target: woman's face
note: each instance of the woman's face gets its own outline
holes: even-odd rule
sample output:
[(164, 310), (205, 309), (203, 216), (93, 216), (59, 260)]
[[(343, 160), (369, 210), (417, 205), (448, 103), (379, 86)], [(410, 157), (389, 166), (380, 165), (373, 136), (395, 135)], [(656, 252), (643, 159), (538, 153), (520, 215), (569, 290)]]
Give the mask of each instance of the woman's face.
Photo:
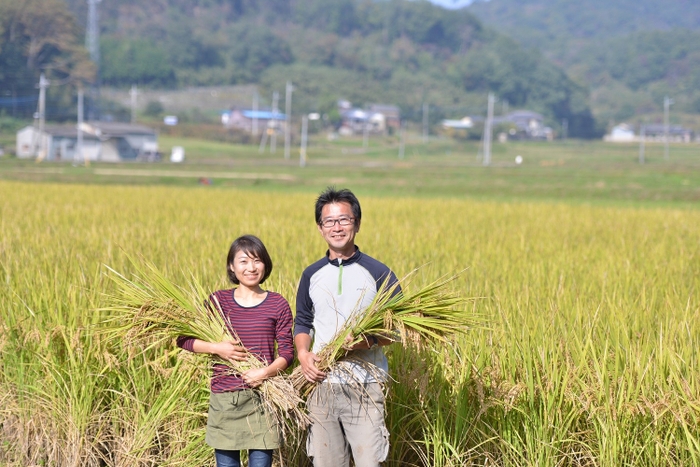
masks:
[(228, 266), (234, 273), (240, 284), (250, 288), (257, 287), (263, 279), (265, 272), (265, 267), (263, 262), (258, 258), (249, 255), (249, 253), (244, 251), (238, 251), (234, 257), (233, 263)]

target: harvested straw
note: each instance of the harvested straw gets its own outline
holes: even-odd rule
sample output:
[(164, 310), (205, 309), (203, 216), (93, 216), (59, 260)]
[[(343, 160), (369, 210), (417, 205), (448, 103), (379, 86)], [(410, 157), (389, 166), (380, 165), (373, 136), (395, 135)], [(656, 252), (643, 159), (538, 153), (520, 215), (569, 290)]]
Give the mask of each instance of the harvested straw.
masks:
[[(209, 296), (193, 277), (188, 291), (172, 283), (151, 263), (142, 268), (132, 260), (139, 274), (130, 280), (109, 267), (110, 277), (118, 287), (118, 294), (107, 297), (113, 306), (104, 309), (112, 315), (104, 322), (107, 334), (116, 339), (142, 343), (145, 349), (170, 345), (179, 336), (191, 336), (207, 342), (240, 341), (232, 327), (226, 324), (217, 302), (214, 307), (207, 306)], [(255, 389), (260, 393), (263, 405), (283, 432), (305, 429), (310, 422), (302, 406), (302, 401), (287, 375), (279, 375), (268, 379)], [(251, 368), (262, 368), (266, 364), (249, 352), (245, 361), (228, 361), (216, 356), (208, 356), (208, 365), (219, 364), (227, 365), (232, 373), (239, 374)]]
[[(369, 306), (346, 321), (336, 335), (317, 355), (320, 359), (316, 367), (325, 372), (338, 368), (338, 363), (346, 359), (363, 366), (370, 373), (379, 371), (369, 363), (352, 358), (352, 353), (345, 348), (366, 340), (371, 336), (377, 336), (417, 348), (427, 347), (432, 348), (440, 344), (448, 343), (455, 335), (463, 334), (478, 322), (478, 317), (472, 312), (462, 307), (474, 299), (461, 297), (458, 293), (446, 290), (448, 285), (460, 276), (456, 275), (441, 278), (412, 293), (403, 292), (397, 293), (398, 282), (391, 286), (384, 282)], [(292, 372), (291, 378), (294, 385), (302, 394), (307, 395), (315, 385), (304, 378), (299, 366)], [(415, 270), (400, 281), (405, 282), (407, 278), (416, 272)], [(348, 336), (352, 336), (352, 342), (347, 343)]]

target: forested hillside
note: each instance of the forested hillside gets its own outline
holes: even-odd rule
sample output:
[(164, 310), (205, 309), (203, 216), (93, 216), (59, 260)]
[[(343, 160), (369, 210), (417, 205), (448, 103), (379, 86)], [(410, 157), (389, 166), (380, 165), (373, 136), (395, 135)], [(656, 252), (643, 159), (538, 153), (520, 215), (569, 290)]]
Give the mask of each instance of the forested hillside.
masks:
[(94, 80), (94, 68), (87, 55), (84, 45), (84, 32), (62, 0), (0, 0), (0, 117), (4, 114), (32, 115), (36, 108), (37, 86), (40, 72), (44, 71), (55, 80), (55, 85), (73, 85), (81, 81), (85, 82)]
[[(248, 0), (155, 0), (147, 2), (132, 0), (111, 0), (100, 3), (101, 46), (101, 80), (104, 85), (119, 86), (172, 87), (258, 83), (267, 101), (273, 90), (283, 91), (286, 79), (295, 84), (294, 112), (330, 110), (338, 98), (346, 98), (359, 105), (376, 102), (400, 105), (406, 118), (419, 120), (422, 103), (431, 104), (431, 119), (485, 113), (487, 91), (495, 92), (503, 108), (525, 107), (543, 113), (554, 127), (567, 118), (570, 136), (592, 136), (597, 133), (587, 104), (587, 89), (577, 85), (536, 51), (525, 50), (512, 40), (487, 28), (468, 11), (449, 11), (425, 1), (315, 0), (271, 0), (263, 2)], [(23, 72), (33, 77), (22, 80), (30, 87), (36, 83), (40, 69), (56, 75), (53, 63), (68, 53), (68, 47), (45, 46), (57, 56), (32, 64), (22, 54), (15, 63), (8, 58), (11, 50), (29, 51), (33, 43), (31, 34), (14, 29), (23, 7), (49, 4), (58, 9), (63, 0), (0, 0), (1, 7), (12, 14), (0, 15), (0, 67), (13, 70), (13, 75), (0, 75), (3, 93)], [(64, 29), (74, 43), (83, 42), (87, 3), (83, 0), (68, 0), (66, 6), (73, 15)], [(31, 93), (29, 87), (15, 94)]]
[(674, 110), (687, 113), (700, 113), (700, 2), (687, 0), (669, 0), (661, 2), (653, 0), (588, 0), (584, 3), (562, 0), (491, 0), (475, 2), (468, 9), (490, 26), (504, 33), (526, 47), (537, 49), (565, 69), (570, 77), (591, 90), (591, 104), (599, 121), (620, 120), (660, 111), (665, 94), (672, 96), (675, 102)]

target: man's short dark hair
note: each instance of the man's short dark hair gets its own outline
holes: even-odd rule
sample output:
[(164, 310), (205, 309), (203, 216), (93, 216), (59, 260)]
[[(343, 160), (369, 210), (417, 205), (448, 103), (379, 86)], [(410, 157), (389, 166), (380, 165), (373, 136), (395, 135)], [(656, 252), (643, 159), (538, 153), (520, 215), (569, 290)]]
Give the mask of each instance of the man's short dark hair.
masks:
[(315, 206), (315, 219), (317, 224), (321, 223), (322, 210), (325, 205), (330, 204), (343, 202), (349, 204), (353, 214), (355, 225), (359, 225), (361, 218), (361, 209), (360, 204), (356, 196), (349, 189), (342, 189), (338, 190), (332, 186), (328, 186), (317, 198)]
[(235, 256), (239, 251), (243, 251), (250, 257), (258, 259), (264, 263), (264, 274), (260, 284), (262, 284), (269, 276), (273, 268), (273, 263), (264, 245), (260, 239), (253, 235), (243, 235), (235, 240), (231, 246), (228, 254), (226, 267), (228, 279), (234, 284), (238, 285), (240, 283), (234, 272), (232, 271), (230, 266), (234, 263)]

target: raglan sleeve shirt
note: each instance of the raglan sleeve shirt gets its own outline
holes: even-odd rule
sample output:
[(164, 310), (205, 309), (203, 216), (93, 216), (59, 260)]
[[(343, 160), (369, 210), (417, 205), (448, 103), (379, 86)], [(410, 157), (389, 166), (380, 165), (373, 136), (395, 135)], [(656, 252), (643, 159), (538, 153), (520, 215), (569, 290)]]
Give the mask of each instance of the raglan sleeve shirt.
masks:
[[(401, 293), (401, 288), (395, 275), (387, 266), (371, 257), (360, 252), (359, 247), (351, 258), (342, 263), (346, 268), (353, 265), (357, 266), (349, 270), (350, 274), (346, 274), (344, 281), (354, 284), (350, 290), (342, 291), (342, 284), (337, 285), (341, 289), (331, 291), (331, 287), (327, 287), (328, 293), (320, 294), (330, 296), (333, 303), (339, 303), (340, 297), (343, 293), (355, 294), (351, 301), (355, 304), (362, 294), (364, 299), (370, 301), (386, 280), (389, 287), (396, 286), (392, 292), (392, 296)], [(314, 302), (312, 288), (324, 287), (324, 283), (338, 283), (336, 276), (341, 268), (337, 260), (329, 260), (327, 255), (305, 269), (299, 283), (296, 300), (296, 314), (294, 322), (294, 335), (302, 333), (308, 334), (314, 337), (315, 325), (315, 315), (318, 311), (317, 306)], [(366, 274), (369, 281), (374, 283), (370, 290), (355, 287), (366, 280), (361, 278), (357, 276)], [(323, 310), (328, 313), (333, 310)]]

